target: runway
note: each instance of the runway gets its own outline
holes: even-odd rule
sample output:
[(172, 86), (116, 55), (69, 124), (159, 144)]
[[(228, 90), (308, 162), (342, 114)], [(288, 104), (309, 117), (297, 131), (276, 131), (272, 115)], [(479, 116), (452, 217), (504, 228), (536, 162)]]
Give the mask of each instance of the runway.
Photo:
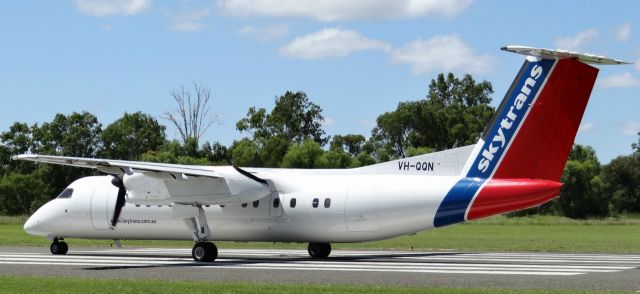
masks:
[(305, 250), (265, 250), (221, 249), (217, 260), (213, 263), (195, 263), (191, 258), (191, 249), (141, 248), (71, 248), (67, 255), (55, 256), (48, 253), (48, 247), (0, 247), (0, 272), (13, 275), (76, 276), (99, 278), (116, 278), (233, 281), (291, 283), (369, 284), (415, 286), (528, 288), (559, 288), (593, 290), (617, 290), (640, 291), (640, 255), (524, 253), (442, 252), (362, 251), (334, 250), (328, 260), (311, 260)]

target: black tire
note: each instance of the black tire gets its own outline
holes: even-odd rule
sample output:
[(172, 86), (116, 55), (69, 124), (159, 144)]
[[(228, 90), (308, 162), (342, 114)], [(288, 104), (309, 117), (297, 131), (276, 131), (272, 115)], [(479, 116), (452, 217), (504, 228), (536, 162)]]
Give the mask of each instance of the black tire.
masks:
[(308, 252), (311, 257), (317, 259), (324, 259), (328, 257), (330, 255), (331, 251), (331, 245), (328, 243), (309, 243), (308, 248)]
[(53, 242), (50, 247), (50, 250), (52, 254), (57, 255), (63, 255), (67, 253), (68, 251), (68, 246), (66, 242)]
[(195, 261), (200, 262), (210, 262), (214, 261), (217, 257), (218, 253), (217, 247), (213, 243), (209, 242), (197, 242), (194, 246), (192, 250), (192, 256)]

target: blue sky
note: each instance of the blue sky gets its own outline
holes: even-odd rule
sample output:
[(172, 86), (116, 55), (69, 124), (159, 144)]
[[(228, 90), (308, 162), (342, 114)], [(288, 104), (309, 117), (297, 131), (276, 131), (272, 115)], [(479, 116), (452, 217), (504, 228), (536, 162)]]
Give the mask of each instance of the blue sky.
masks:
[[(86, 110), (95, 114), (105, 126), (128, 112), (142, 111), (157, 117), (173, 107), (169, 90), (197, 81), (211, 88), (214, 96), (213, 110), (221, 120), (221, 125), (210, 129), (202, 139), (228, 144), (244, 135), (235, 130), (235, 123), (244, 116), (250, 106), (272, 108), (274, 98), (287, 90), (301, 90), (324, 109), (326, 132), (330, 134), (358, 133), (368, 136), (379, 114), (396, 109), (398, 102), (425, 97), (429, 81), (440, 72), (472, 73), (477, 80), (488, 80), (494, 84), (494, 106), (499, 103), (522, 62), (522, 56), (501, 52), (498, 47), (509, 44), (567, 49), (603, 55), (636, 63), (624, 66), (601, 66), (599, 78), (575, 142), (594, 146), (602, 163), (631, 152), (630, 144), (638, 140), (640, 99), (640, 23), (637, 19), (640, 1), (572, 1), (512, 1), (354, 0), (279, 0), (160, 1), (154, 0), (77, 0), (72, 1), (3, 1), (0, 6), (0, 130), (4, 131), (15, 121), (32, 123), (50, 121), (55, 114)], [(177, 139), (177, 130), (169, 128), (166, 135)]]

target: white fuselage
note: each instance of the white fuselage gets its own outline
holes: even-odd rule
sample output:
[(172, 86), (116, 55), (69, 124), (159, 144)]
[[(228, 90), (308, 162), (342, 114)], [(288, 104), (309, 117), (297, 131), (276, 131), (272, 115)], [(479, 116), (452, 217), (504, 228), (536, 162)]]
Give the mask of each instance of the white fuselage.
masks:
[[(279, 173), (270, 180), (277, 191), (260, 200), (256, 208), (253, 203), (203, 206), (211, 232), (210, 240), (289, 242), (357, 242), (375, 240), (414, 233), (433, 228), (435, 213), (446, 194), (460, 178), (455, 176), (324, 174)], [(123, 208), (117, 226), (111, 227), (109, 223), (113, 213), (117, 190), (112, 184), (110, 176), (85, 177), (69, 185), (74, 191), (72, 197), (54, 199), (39, 209), (25, 224), (25, 231), (49, 237), (104, 239), (163, 239), (192, 240), (191, 235), (183, 220), (174, 217), (171, 205), (135, 205), (128, 202)], [(295, 208), (290, 204), (295, 200)]]

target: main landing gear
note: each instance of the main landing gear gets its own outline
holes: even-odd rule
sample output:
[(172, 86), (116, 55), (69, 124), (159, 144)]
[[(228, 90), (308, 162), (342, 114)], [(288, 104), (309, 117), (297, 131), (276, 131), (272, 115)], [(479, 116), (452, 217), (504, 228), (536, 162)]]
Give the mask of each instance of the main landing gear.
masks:
[(330, 255), (331, 251), (331, 245), (328, 243), (309, 243), (308, 248), (308, 252), (311, 257), (315, 259), (325, 259)]
[(183, 219), (187, 229), (191, 233), (192, 239), (196, 242), (192, 249), (192, 256), (195, 261), (200, 262), (212, 262), (217, 258), (218, 254), (217, 248), (213, 243), (206, 241), (211, 235), (211, 231), (208, 225), (205, 212), (201, 205), (185, 205), (175, 204), (172, 211), (174, 218), (179, 218)]
[(57, 255), (63, 255), (67, 253), (68, 251), (68, 246), (66, 242), (61, 238), (56, 237), (50, 246), (50, 250), (52, 254)]

